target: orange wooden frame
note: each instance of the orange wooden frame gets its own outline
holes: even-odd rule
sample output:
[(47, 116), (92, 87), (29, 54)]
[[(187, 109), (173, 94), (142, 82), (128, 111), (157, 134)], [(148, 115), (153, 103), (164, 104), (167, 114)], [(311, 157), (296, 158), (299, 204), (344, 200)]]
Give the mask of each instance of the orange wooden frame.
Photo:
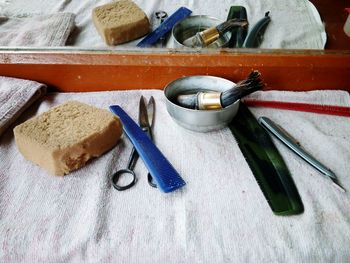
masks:
[(0, 75), (34, 80), (45, 83), (59, 91), (66, 92), (113, 90), (128, 89), (161, 89), (169, 82), (179, 77), (191, 75), (214, 75), (237, 81), (243, 78), (253, 69), (261, 71), (268, 89), (287, 90), (340, 89), (350, 91), (350, 52), (336, 52), (314, 51), (302, 52), (292, 51), (274, 52), (261, 50), (258, 54), (247, 51), (243, 53), (235, 51), (220, 51), (205, 53), (190, 52), (186, 53), (180, 53), (173, 51), (142, 52), (132, 51), (121, 52), (101, 51), (70, 51), (16, 50), (18, 51), (0, 51)]
[(243, 49), (213, 50), (199, 51), (148, 49), (121, 51), (88, 51), (63, 49), (59, 50), (27, 49), (0, 49), (0, 75), (36, 80), (45, 83), (59, 91), (93, 91), (123, 89), (145, 89), (152, 88), (161, 89), (169, 82), (180, 77), (190, 75), (212, 75), (224, 77), (233, 81), (237, 81), (243, 78), (253, 69), (257, 69), (261, 71), (269, 89), (295, 90), (336, 89), (350, 90), (350, 82), (348, 78), (350, 74), (350, 51), (345, 49), (349, 49), (350, 39), (343, 33), (343, 26), (347, 16), (343, 9), (348, 6), (348, 1), (344, 0), (335, 1), (325, 0), (311, 0), (320, 12), (321, 18), (325, 23), (326, 30), (328, 37), (326, 48), (334, 51), (276, 50), (255, 50)]

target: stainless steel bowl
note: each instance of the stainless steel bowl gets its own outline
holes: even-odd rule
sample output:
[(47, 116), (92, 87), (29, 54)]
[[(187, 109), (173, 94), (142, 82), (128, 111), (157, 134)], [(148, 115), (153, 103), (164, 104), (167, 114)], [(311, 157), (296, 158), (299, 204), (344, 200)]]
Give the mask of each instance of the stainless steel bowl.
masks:
[(167, 111), (175, 121), (177, 123), (181, 126), (187, 129), (200, 132), (206, 132), (220, 129), (225, 127), (231, 121), (238, 111), (239, 101), (237, 101), (231, 105), (225, 108), (217, 110), (197, 110), (185, 108), (176, 104), (176, 97), (181, 94), (193, 94), (202, 91), (217, 91), (222, 92), (235, 86), (235, 83), (223, 78), (212, 76), (188, 76), (190, 77), (185, 77), (174, 80), (165, 87), (164, 92), (166, 99), (166, 103)]
[[(172, 30), (172, 35), (174, 42), (175, 47), (187, 47), (183, 44), (184, 40), (185, 40), (193, 36), (197, 33), (202, 31), (208, 28), (216, 26), (225, 21), (222, 21), (216, 18), (205, 15), (197, 15), (193, 16), (190, 16), (179, 22), (175, 24)], [(232, 32), (227, 32), (221, 37), (213, 43), (207, 46), (210, 48), (214, 48), (223, 47), (227, 46)]]

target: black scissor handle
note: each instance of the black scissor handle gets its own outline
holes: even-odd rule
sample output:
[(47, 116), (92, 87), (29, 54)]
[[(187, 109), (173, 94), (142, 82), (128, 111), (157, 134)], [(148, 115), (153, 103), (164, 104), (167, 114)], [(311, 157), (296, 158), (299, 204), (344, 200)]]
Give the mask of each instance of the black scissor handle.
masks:
[[(132, 187), (136, 182), (136, 177), (135, 172), (129, 169), (121, 169), (114, 173), (111, 178), (112, 184), (115, 189), (119, 191), (123, 191), (128, 189)], [(122, 186), (118, 185), (118, 181), (121, 175), (125, 175), (128, 174), (132, 176), (132, 180), (129, 184), (125, 185)]]

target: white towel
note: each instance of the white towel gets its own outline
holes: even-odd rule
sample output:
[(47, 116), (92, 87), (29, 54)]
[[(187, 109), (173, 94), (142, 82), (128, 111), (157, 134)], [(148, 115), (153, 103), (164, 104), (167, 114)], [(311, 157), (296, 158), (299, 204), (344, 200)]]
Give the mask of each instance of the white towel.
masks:
[[(154, 141), (188, 184), (182, 190), (165, 195), (147, 184), (147, 171), (141, 159), (137, 163), (135, 170), (138, 180), (134, 187), (124, 192), (117, 192), (110, 184), (109, 177), (116, 170), (126, 167), (132, 146), (125, 135), (116, 147), (83, 168), (64, 177), (54, 177), (23, 158), (16, 147), (12, 131), (6, 132), (0, 140), (0, 262), (208, 262), (347, 262), (350, 257), (348, 246), (350, 242), (350, 175), (350, 118), (264, 108), (250, 108), (256, 117), (265, 115), (283, 127), (319, 160), (334, 171), (348, 192), (344, 194), (339, 191), (324, 177), (280, 143), (274, 140), (290, 171), (298, 189), (305, 208), (304, 214), (294, 216), (274, 216), (229, 129), (206, 133), (197, 133), (179, 127), (167, 113), (163, 91), (157, 90), (80, 93), (60, 93), (47, 95), (40, 105), (22, 115), (17, 124), (68, 100), (74, 99), (106, 109), (112, 104), (120, 104), (136, 121), (139, 97), (143, 95), (147, 98), (154, 95), (156, 103)], [(309, 102), (350, 106), (349, 93), (340, 91), (286, 92), (271, 91), (259, 93), (258, 98), (295, 99)]]
[(21, 46), (33, 46), (37, 47), (52, 46), (64, 46), (70, 34), (73, 30), (75, 26), (74, 19), (75, 19), (75, 15), (71, 13), (56, 13), (58, 14), (42, 15), (32, 15), (24, 17), (12, 17), (0, 16), (0, 46), (8, 46), (12, 47)]
[[(307, 49), (323, 49), (326, 42), (326, 35), (324, 26), (317, 11), (311, 2), (307, 0), (266, 0), (262, 1), (250, 0), (236, 0), (204, 1), (182, 0), (175, 1), (165, 0), (134, 0), (146, 13), (152, 22), (152, 15), (155, 11), (162, 10), (166, 11), (169, 16), (180, 7), (184, 6), (192, 10), (194, 15), (207, 15), (215, 17), (223, 21), (226, 20), (230, 6), (235, 5), (241, 5), (246, 7), (250, 30), (256, 22), (264, 16), (265, 12), (270, 11), (271, 21), (265, 33), (261, 48), (284, 48)], [(79, 30), (74, 32), (72, 45), (81, 47), (96, 48), (107, 47), (97, 32), (92, 22), (91, 16), (92, 8), (112, 1), (109, 0), (90, 0), (86, 1), (76, 0), (42, 0), (38, 1), (26, 0), (7, 0), (8, 4), (3, 4), (3, 10), (0, 14), (8, 15), (39, 14), (50, 14), (58, 12), (70, 12), (76, 14), (76, 23)], [(117, 46), (115, 48), (135, 47), (141, 39)], [(167, 42), (167, 47), (173, 47), (173, 38)]]
[(0, 76), (0, 136), (20, 115), (22, 113), (46, 92), (46, 85), (33, 81), (14, 78)]

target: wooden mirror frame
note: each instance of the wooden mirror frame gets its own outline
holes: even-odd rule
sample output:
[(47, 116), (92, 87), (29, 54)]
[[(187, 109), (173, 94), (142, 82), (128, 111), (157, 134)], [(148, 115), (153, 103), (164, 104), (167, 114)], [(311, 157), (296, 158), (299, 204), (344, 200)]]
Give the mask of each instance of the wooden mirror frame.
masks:
[(343, 25), (347, 17), (344, 10), (347, 0), (332, 1), (312, 0), (326, 24), (326, 30), (328, 37), (326, 50), (288, 50), (232, 49), (193, 51), (155, 49), (119, 51), (83, 50), (79, 49), (73, 50), (60, 49), (55, 50), (35, 49), (0, 49), (0, 75), (34, 80), (45, 83), (59, 91), (94, 91), (124, 89), (148, 89), (152, 88), (161, 89), (168, 83), (177, 78), (188, 75), (213, 75), (223, 77), (236, 82), (244, 77), (253, 69), (260, 70), (267, 84), (267, 89), (287, 90), (339, 89), (350, 90), (350, 82), (348, 78), (350, 74), (350, 46), (350, 38), (343, 33)]
[(162, 89), (168, 83), (177, 78), (189, 75), (212, 75), (226, 78), (235, 82), (242, 79), (253, 69), (260, 70), (267, 84), (267, 89), (286, 90), (338, 89), (350, 90), (350, 53), (338, 52), (314, 51), (296, 53), (295, 51), (288, 53), (284, 49), (283, 53), (275, 52), (264, 52), (256, 53), (228, 51), (223, 50), (219, 52), (204, 53), (150, 52), (130, 52), (80, 51), (74, 52), (58, 51), (54, 52), (36, 51), (9, 51), (0, 53), (0, 69), (1, 75), (34, 80), (47, 84), (60, 91), (95, 91), (123, 89)]

